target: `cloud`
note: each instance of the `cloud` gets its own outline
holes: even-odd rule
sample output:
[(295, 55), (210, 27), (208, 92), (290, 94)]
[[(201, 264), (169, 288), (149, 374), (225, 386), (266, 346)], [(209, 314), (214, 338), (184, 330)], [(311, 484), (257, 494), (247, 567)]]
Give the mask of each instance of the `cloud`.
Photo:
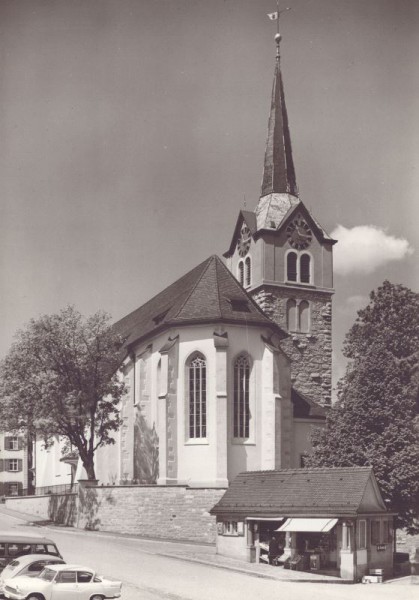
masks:
[(338, 225), (331, 234), (331, 237), (339, 241), (334, 248), (334, 271), (340, 275), (346, 275), (350, 273), (358, 273), (367, 274), (371, 273), (388, 262), (401, 260), (413, 253), (413, 249), (407, 240), (389, 235), (384, 229), (371, 225), (356, 226), (351, 229)]

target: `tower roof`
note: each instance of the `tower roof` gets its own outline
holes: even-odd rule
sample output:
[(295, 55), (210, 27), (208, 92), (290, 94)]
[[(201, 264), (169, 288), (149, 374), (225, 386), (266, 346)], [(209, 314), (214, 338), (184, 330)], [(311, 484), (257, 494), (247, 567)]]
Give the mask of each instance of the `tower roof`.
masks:
[(268, 128), (261, 193), (261, 197), (265, 196), (272, 193), (288, 193), (298, 197), (298, 192), (292, 153), (291, 143), (281, 70), (280, 66), (279, 47), (279, 42), (280, 38), (278, 36), (277, 41), (277, 53), (275, 70), (272, 93), (271, 107)]

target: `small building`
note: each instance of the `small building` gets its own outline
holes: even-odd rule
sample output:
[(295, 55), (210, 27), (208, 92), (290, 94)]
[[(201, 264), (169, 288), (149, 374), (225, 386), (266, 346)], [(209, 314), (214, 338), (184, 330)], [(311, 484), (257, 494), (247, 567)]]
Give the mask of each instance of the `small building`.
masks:
[(14, 435), (4, 432), (0, 432), (0, 496), (17, 496), (22, 495), (23, 491), (30, 487), (30, 480), (31, 474), (28, 469), (28, 463), (30, 459), (30, 448), (27, 447), (22, 436)]
[(387, 510), (371, 467), (347, 467), (343, 468), (311, 468), (245, 472), (238, 475), (220, 500), (210, 511), (217, 519), (217, 554), (242, 559), (248, 562), (273, 562), (269, 550), (270, 540), (276, 538), (275, 545), (279, 547), (274, 563), (285, 568), (334, 574), (346, 580), (357, 581), (372, 569), (381, 569), (385, 578), (393, 574), (393, 553), (394, 545), (393, 514)]

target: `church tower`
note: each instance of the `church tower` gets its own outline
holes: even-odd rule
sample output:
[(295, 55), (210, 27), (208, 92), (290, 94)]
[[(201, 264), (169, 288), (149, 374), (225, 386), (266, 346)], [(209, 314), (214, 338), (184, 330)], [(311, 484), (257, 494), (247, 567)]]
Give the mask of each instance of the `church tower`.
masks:
[(318, 223), (299, 197), (293, 160), (290, 135), (280, 63), (280, 53), (279, 48), (281, 37), (278, 32), (276, 36), (276, 59), (260, 198), (254, 211), (240, 211), (229, 250), (224, 255), (228, 267), (266, 314), (288, 333), (288, 337), (282, 343), (282, 347), (292, 362), (292, 383), (294, 392), (321, 405), (329, 405), (331, 401), (332, 333), (332, 312), (333, 276), (332, 249), (335, 242)]

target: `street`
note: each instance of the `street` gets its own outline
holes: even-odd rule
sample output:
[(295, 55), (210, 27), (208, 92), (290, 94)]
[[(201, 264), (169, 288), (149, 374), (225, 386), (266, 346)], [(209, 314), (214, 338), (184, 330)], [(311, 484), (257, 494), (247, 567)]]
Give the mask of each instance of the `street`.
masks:
[(94, 567), (100, 574), (123, 581), (123, 600), (228, 600), (253, 600), (257, 598), (289, 598), (293, 600), (364, 600), (387, 599), (408, 600), (417, 598), (418, 586), (397, 584), (354, 585), (289, 582), (271, 580), (160, 555), (166, 553), (175, 553), (180, 544), (122, 537), (117, 535), (88, 532), (68, 528), (32, 526), (27, 519), (0, 507), (0, 530), (26, 534), (43, 535), (54, 539), (66, 561)]

